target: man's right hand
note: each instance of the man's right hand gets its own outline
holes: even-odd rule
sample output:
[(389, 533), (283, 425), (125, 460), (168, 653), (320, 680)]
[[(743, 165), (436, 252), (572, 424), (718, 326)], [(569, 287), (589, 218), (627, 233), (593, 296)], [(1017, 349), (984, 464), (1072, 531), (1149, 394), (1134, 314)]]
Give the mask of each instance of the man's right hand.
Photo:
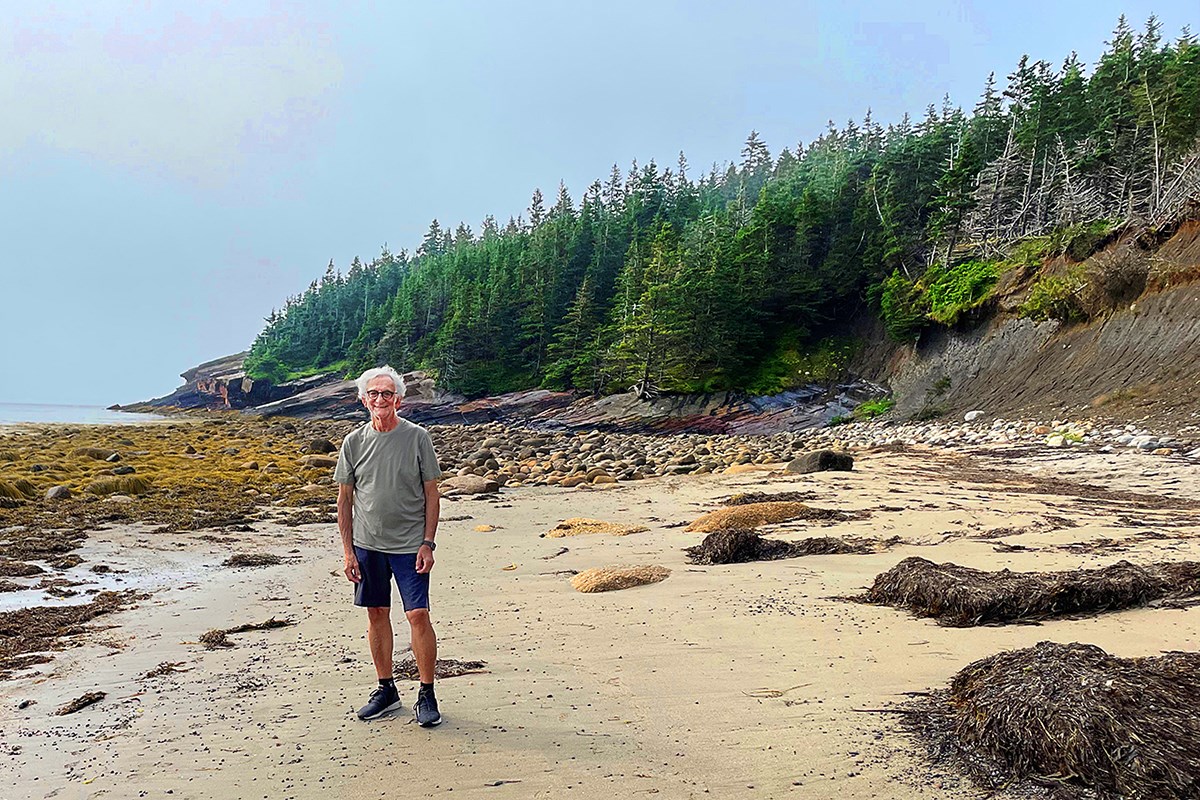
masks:
[(348, 580), (356, 584), (361, 582), (362, 578), (357, 558), (353, 555), (347, 555), (345, 561), (344, 573)]

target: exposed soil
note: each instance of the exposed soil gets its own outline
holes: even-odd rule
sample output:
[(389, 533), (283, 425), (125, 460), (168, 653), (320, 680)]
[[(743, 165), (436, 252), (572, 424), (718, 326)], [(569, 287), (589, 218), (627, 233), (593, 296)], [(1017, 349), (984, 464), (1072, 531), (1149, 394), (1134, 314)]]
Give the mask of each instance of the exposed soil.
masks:
[(894, 413), (900, 419), (920, 414), (955, 416), (976, 408), (993, 415), (1051, 418), (1063, 416), (1152, 421), (1159, 429), (1174, 430), (1200, 423), (1196, 399), (1200, 391), (1200, 284), (1193, 283), (1145, 294), (1131, 306), (1089, 324), (1064, 325), (1053, 322), (1037, 323), (1002, 314), (980, 328), (967, 331), (929, 331), (916, 350), (880, 343), (878, 353), (859, 364), (868, 377), (889, 384), (898, 400)]

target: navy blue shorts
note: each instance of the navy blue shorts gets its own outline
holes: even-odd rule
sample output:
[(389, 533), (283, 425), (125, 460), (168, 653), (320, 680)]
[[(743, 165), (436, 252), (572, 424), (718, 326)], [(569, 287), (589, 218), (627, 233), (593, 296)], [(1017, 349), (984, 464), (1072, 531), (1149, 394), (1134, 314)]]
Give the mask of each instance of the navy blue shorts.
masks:
[(405, 612), (429, 607), (429, 573), (417, 573), (416, 568), (416, 553), (404, 554), (392, 554), (369, 550), (356, 546), (354, 550), (359, 564), (361, 579), (355, 586), (354, 605), (365, 607), (391, 607), (391, 580), (394, 576)]

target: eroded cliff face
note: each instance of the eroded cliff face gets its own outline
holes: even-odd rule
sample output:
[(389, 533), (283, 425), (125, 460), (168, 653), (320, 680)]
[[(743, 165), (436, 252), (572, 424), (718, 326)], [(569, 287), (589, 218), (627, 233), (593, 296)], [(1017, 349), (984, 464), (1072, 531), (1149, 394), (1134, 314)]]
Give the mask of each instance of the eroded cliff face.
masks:
[(275, 386), (266, 381), (255, 381), (246, 374), (243, 367), (244, 359), (247, 354), (243, 352), (206, 362), (180, 374), (185, 383), (169, 395), (124, 408), (131, 411), (140, 408), (166, 408), (223, 410), (228, 409), (242, 409), (266, 403), (294, 393), (296, 389), (287, 385)]
[[(301, 378), (276, 385), (266, 380), (255, 380), (244, 373), (245, 352), (206, 362), (180, 374), (185, 383), (169, 395), (122, 408), (129, 411), (162, 408), (221, 410), (239, 410), (263, 416), (284, 415), (321, 418), (356, 418), (365, 414), (358, 400), (353, 381), (343, 380), (340, 375), (329, 373)], [(436, 403), (442, 399), (433, 382), (424, 372), (404, 373), (406, 404)]]
[(998, 415), (1040, 414), (1059, 410), (1069, 416), (1101, 410), (1124, 417), (1132, 409), (1146, 409), (1141, 413), (1176, 416), (1182, 411), (1192, 414), (1200, 405), (1200, 287), (1193, 284), (1143, 296), (1131, 307), (1089, 325), (1063, 326), (1057, 323), (1001, 318), (982, 328), (963, 333), (943, 333), (927, 340), (918, 348), (897, 349), (884, 379), (897, 396), (896, 414), (901, 417), (925, 414), (931, 416), (977, 408)]
[(897, 398), (896, 418), (952, 415), (975, 409), (1002, 416), (1043, 415), (1070, 417), (1097, 415), (1133, 420), (1149, 417), (1173, 424), (1196, 424), (1200, 419), (1200, 284), (1193, 279), (1200, 274), (1200, 223), (1186, 223), (1151, 256), (1163, 274), (1174, 277), (1154, 284), (1132, 303), (1086, 324), (1038, 323), (1014, 315), (1018, 298), (1008, 300), (991, 320), (972, 330), (927, 332), (917, 345), (874, 347), (858, 365), (867, 376), (887, 385)]

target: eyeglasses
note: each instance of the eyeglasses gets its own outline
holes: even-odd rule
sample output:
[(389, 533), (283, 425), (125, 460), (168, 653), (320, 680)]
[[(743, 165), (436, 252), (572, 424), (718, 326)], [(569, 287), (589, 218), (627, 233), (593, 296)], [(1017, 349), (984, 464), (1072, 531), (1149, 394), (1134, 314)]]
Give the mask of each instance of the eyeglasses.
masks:
[(385, 400), (391, 400), (396, 396), (396, 392), (388, 390), (367, 390), (366, 394), (368, 398), (373, 400), (375, 399), (382, 398)]

